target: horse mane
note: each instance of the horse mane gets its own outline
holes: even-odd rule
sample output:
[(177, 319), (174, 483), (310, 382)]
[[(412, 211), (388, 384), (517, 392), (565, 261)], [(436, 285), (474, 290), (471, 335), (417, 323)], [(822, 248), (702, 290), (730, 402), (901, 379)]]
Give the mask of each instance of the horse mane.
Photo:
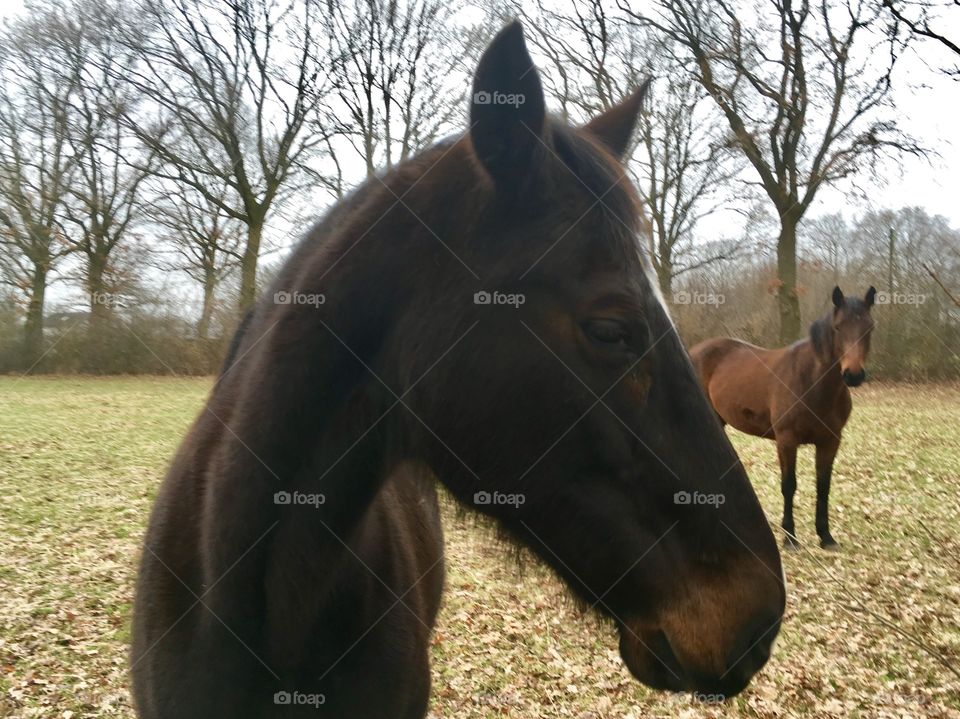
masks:
[(550, 118), (551, 137), (557, 158), (597, 200), (604, 217), (611, 217), (615, 222), (614, 226), (633, 227), (641, 213), (639, 197), (628, 180), (618, 159), (614, 157), (606, 146), (586, 131), (571, 127), (561, 121)]
[(235, 330), (217, 375), (218, 381), (231, 369), (237, 357), (242, 342), (246, 333), (247, 329), (253, 318), (253, 308), (246, 312)]
[(834, 333), (831, 313), (828, 313), (823, 316), (812, 323), (810, 327), (810, 338), (815, 354), (819, 357), (828, 361), (832, 358), (833, 342), (833, 333)]
[[(547, 563), (541, 562), (532, 548), (522, 542), (518, 536), (510, 532), (496, 519), (488, 515), (468, 509), (463, 503), (457, 500), (447, 488), (439, 483), (438, 489), (441, 507), (447, 507), (451, 517), (463, 528), (468, 528), (479, 535), (504, 555), (518, 579), (527, 579), (532, 566), (534, 572), (541, 571), (549, 573), (558, 581), (561, 590), (558, 596), (563, 605), (582, 619), (591, 621), (604, 630), (608, 630), (614, 626), (614, 620), (596, 609), (598, 602), (591, 602), (577, 594), (556, 568)], [(448, 520), (444, 515), (444, 526)]]

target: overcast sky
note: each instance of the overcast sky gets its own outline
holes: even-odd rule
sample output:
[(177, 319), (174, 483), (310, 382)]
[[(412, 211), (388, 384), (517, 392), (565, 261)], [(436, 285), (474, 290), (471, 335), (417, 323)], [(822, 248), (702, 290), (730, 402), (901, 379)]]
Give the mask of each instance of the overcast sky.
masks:
[[(914, 51), (908, 52), (894, 72), (894, 96), (899, 112), (899, 121), (904, 129), (927, 147), (940, 155), (931, 157), (930, 162), (907, 156), (901, 163), (888, 165), (883, 176), (877, 179), (877, 193), (872, 204), (876, 207), (924, 206), (932, 213), (941, 214), (949, 218), (954, 227), (960, 226), (960, 129), (960, 81), (953, 80), (930, 68), (958, 65), (960, 59), (935, 43), (925, 43), (914, 50), (923, 52), (923, 60)], [(811, 210), (813, 215), (840, 210), (858, 214), (864, 208), (851, 206), (844, 194), (830, 187), (818, 193), (818, 202)], [(960, 7), (956, 7), (952, 22), (943, 26), (948, 37), (960, 38)], [(861, 177), (856, 180), (863, 187), (869, 187), (868, 178)]]
[[(903, 128), (941, 156), (931, 158), (931, 163), (907, 156), (902, 163), (885, 167), (883, 176), (877, 178), (872, 203), (873, 207), (898, 207), (904, 205), (920, 205), (949, 218), (953, 226), (960, 226), (960, 134), (957, 130), (960, 122), (960, 83), (936, 72), (933, 68), (957, 64), (959, 59), (937, 43), (925, 41), (901, 59), (894, 78), (894, 98), (898, 107)], [(859, 201), (854, 205), (842, 190), (826, 188), (818, 193), (817, 201), (811, 209), (811, 216), (841, 210), (855, 215), (866, 209)], [(952, 16), (943, 16), (940, 30), (949, 37), (960, 38), (960, 7), (954, 6)], [(23, 12), (23, 0), (0, 0), (0, 17)], [(556, 7), (562, 9), (567, 5), (563, 0), (557, 0)], [(862, 187), (867, 187), (866, 178), (857, 178)]]

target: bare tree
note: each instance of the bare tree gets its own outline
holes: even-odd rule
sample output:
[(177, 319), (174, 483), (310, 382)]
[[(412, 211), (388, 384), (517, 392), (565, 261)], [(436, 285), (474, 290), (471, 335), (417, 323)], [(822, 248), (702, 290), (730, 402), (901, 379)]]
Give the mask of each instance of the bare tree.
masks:
[[(207, 340), (215, 307), (217, 289), (225, 278), (240, 265), (243, 257), (243, 224), (221, 210), (223, 201), (210, 201), (206, 195), (185, 184), (173, 184), (165, 189), (159, 188), (158, 199), (148, 214), (160, 230), (163, 237), (171, 241), (176, 257), (171, 267), (185, 272), (202, 287), (202, 307), (196, 326), (197, 336)], [(208, 192), (218, 198), (227, 194), (229, 190), (224, 182), (222, 188), (208, 187)]]
[(694, 242), (695, 225), (722, 201), (719, 191), (736, 172), (724, 127), (698, 84), (670, 60), (671, 53), (664, 49), (664, 40), (630, 26), (621, 12), (610, 9), (604, 0), (571, 0), (568, 10), (540, 0), (535, 9), (514, 8), (530, 20), (531, 42), (547, 60), (546, 85), (568, 119), (586, 118), (617, 103), (651, 76), (659, 78), (645, 99), (646, 110), (639, 119), (636, 144), (630, 149), (628, 167), (636, 172), (650, 226), (648, 250), (663, 293), (669, 296), (674, 278), (693, 269), (735, 257), (741, 244), (733, 241), (714, 243), (708, 248)]
[(842, 276), (846, 273), (846, 266), (849, 259), (849, 251), (851, 243), (851, 230), (841, 213), (833, 213), (803, 222), (801, 230), (804, 244), (809, 246), (812, 261), (821, 263), (831, 271), (833, 284), (838, 285)]
[(51, 5), (47, 12), (49, 34), (58, 49), (56, 70), (58, 81), (74, 88), (68, 99), (68, 141), (76, 169), (70, 191), (73, 201), (68, 206), (66, 214), (71, 226), (70, 242), (84, 261), (84, 284), (92, 314), (87, 333), (94, 342), (101, 342), (103, 328), (115, 305), (115, 292), (124, 273), (114, 263), (117, 250), (129, 238), (143, 208), (142, 185), (153, 169), (153, 153), (143, 148), (122, 122), (122, 115), (137, 103), (122, 75), (132, 61), (132, 53), (114, 40), (123, 16), (118, 7), (88, 0), (80, 0), (69, 6)]
[(884, 210), (867, 212), (859, 220), (853, 231), (853, 247), (858, 269), (879, 279), (877, 287), (888, 292), (916, 288), (925, 281), (928, 275), (924, 267), (933, 267), (947, 276), (960, 270), (960, 232), (951, 228), (946, 218), (938, 215), (930, 215), (921, 207), (905, 207), (898, 210)]
[[(324, 139), (317, 124), (308, 122), (318, 106), (328, 74), (320, 63), (327, 53), (320, 51), (316, 28), (322, 26), (317, 0), (278, 2), (267, 0), (223, 3), (212, 0), (141, 0), (136, 6), (141, 22), (128, 24), (123, 42), (137, 54), (139, 62), (124, 73), (150, 105), (150, 111), (125, 115), (136, 135), (155, 153), (163, 166), (155, 175), (191, 187), (228, 216), (243, 222), (246, 232), (240, 274), (239, 307), (244, 310), (255, 301), (258, 263), (266, 218), (303, 177), (301, 170)], [(223, 196), (218, 190), (220, 179), (225, 179), (230, 192)]]
[(670, 297), (674, 278), (717, 262), (733, 260), (742, 253), (746, 245), (745, 238), (718, 240), (705, 244), (695, 244), (694, 235), (698, 223), (731, 199), (727, 187), (740, 169), (731, 154), (729, 143), (716, 118), (705, 105), (705, 96), (689, 76), (679, 70), (661, 66), (665, 72), (664, 89), (651, 95), (649, 111), (640, 117), (638, 159), (644, 203), (652, 225), (650, 236), (652, 261), (662, 292)]
[[(899, 31), (898, 25), (902, 24), (912, 33), (920, 38), (932, 41), (956, 56), (960, 56), (960, 45), (941, 31), (940, 24), (946, 24), (944, 15), (952, 8), (955, 14), (960, 10), (960, 0), (882, 0), (882, 5), (888, 9), (895, 22), (891, 30), (894, 35)], [(956, 64), (952, 67), (944, 69), (944, 73), (960, 81), (960, 64)]]
[(811, 5), (807, 0), (773, 0), (758, 7), (755, 19), (726, 0), (704, 3), (687, 0), (658, 0), (652, 13), (636, 11), (620, 0), (620, 6), (639, 26), (654, 29), (670, 40), (680, 60), (709, 94), (726, 119), (734, 141), (752, 167), (781, 220), (777, 246), (778, 302), (781, 343), (792, 341), (800, 335), (800, 308), (797, 293), (797, 227), (821, 186), (853, 175), (866, 161), (875, 161), (886, 152), (920, 151), (890, 116), (890, 74), (902, 48), (899, 39), (879, 32), (886, 13), (879, 4), (861, 0)]
[(56, 63), (50, 63), (49, 51), (56, 45), (51, 41), (46, 17), (30, 15), (9, 24), (0, 43), (3, 82), (0, 86), (0, 259), (3, 282), (12, 286), (26, 297), (27, 310), (23, 331), (23, 363), (29, 368), (39, 359), (43, 350), (43, 325), (47, 287), (56, 264), (73, 249), (66, 241), (63, 222), (74, 166), (68, 140), (68, 103), (74, 88), (69, 81), (61, 82), (55, 73)]
[(547, 61), (544, 81), (547, 92), (559, 103), (562, 117), (567, 121), (583, 119), (599, 109), (606, 109), (614, 105), (628, 92), (639, 86), (650, 68), (650, 58), (625, 30), (622, 17), (612, 16), (607, 2), (600, 0), (570, 0), (565, 9), (544, 0), (538, 0), (534, 6), (520, 2), (513, 3), (511, 11), (525, 18), (530, 32), (530, 42)]
[[(468, 86), (464, 69), (464, 42), (454, 31), (457, 10), (462, 6), (458, 0), (352, 0), (346, 3), (329, 0), (325, 4), (324, 29), (330, 41), (329, 60), (333, 91), (324, 112), (318, 119), (326, 127), (335, 127), (338, 135), (364, 163), (367, 176), (372, 176), (381, 165), (390, 168), (436, 140), (442, 132), (450, 130), (462, 109), (462, 87)], [(332, 143), (328, 148), (336, 163), (340, 161)]]

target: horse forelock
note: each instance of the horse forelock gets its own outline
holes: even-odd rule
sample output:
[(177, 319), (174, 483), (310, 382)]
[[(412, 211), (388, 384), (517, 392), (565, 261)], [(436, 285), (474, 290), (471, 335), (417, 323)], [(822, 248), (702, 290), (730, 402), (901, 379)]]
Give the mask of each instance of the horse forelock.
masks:
[(860, 317), (867, 314), (869, 311), (869, 307), (862, 299), (854, 297), (847, 297), (844, 301), (844, 311), (849, 312), (855, 316)]
[(620, 242), (622, 246), (613, 250), (620, 253), (619, 260), (628, 266), (638, 260), (643, 276), (641, 283), (645, 300), (660, 308), (672, 326), (673, 322), (649, 253), (652, 245), (649, 241), (652, 228), (643, 210), (642, 200), (622, 164), (601, 144), (588, 134), (566, 126), (561, 126), (554, 134), (558, 154), (565, 165), (589, 191), (588, 197), (600, 208), (611, 230), (608, 234), (613, 242)]
[(810, 337), (813, 348), (818, 357), (828, 361), (832, 358), (834, 346), (833, 339), (834, 333), (831, 314), (828, 314), (818, 319), (811, 324), (810, 329)]
[(632, 243), (641, 227), (642, 205), (640, 198), (623, 165), (601, 143), (586, 132), (556, 122), (552, 135), (557, 157), (563, 166), (554, 172), (573, 175), (591, 209), (597, 208), (615, 231), (611, 234), (622, 236)]

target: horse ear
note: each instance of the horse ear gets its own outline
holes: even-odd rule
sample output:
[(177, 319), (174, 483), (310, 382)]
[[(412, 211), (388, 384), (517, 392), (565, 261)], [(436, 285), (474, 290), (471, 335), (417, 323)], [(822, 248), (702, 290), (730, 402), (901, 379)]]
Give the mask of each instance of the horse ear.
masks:
[(839, 286), (835, 286), (832, 295), (832, 299), (833, 305), (837, 308), (842, 307), (844, 299), (844, 295)]
[(530, 175), (534, 159), (542, 142), (546, 123), (545, 100), (540, 77), (526, 48), (522, 27), (518, 21), (514, 21), (498, 33), (481, 57), (474, 79), (470, 118), (471, 122), (470, 134), (475, 154), (497, 185), (517, 189)]
[(652, 78), (647, 78), (639, 87), (619, 103), (594, 118), (585, 125), (586, 129), (597, 138), (619, 159), (623, 159), (629, 146), (631, 137), (651, 83)]
[(875, 303), (875, 298), (877, 290), (872, 286), (870, 286), (866, 293), (864, 300), (867, 307), (872, 307)]

